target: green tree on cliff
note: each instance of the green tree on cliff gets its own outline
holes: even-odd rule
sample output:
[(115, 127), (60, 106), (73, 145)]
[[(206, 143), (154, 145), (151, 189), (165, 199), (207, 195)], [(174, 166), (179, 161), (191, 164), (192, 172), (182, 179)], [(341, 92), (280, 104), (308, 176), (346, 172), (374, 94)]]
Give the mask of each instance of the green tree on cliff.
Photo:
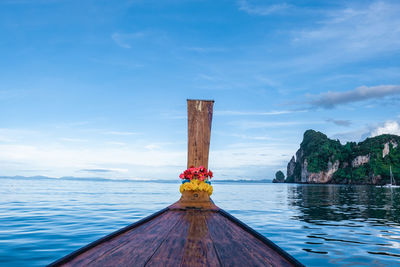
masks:
[[(400, 136), (396, 135), (386, 134), (368, 138), (361, 142), (349, 142), (343, 145), (337, 140), (333, 140), (329, 138), (323, 133), (312, 130), (307, 130), (304, 134), (299, 150), (296, 153), (296, 159), (295, 166), (291, 165), (291, 172), (285, 182), (301, 182), (303, 173), (305, 177), (311, 173), (319, 175), (319, 173), (328, 171), (328, 169), (333, 170), (330, 180), (323, 182), (350, 184), (385, 184), (390, 182), (390, 166), (394, 177), (398, 185), (400, 178)], [(334, 164), (337, 165), (333, 169)], [(316, 182), (315, 180), (310, 182)]]

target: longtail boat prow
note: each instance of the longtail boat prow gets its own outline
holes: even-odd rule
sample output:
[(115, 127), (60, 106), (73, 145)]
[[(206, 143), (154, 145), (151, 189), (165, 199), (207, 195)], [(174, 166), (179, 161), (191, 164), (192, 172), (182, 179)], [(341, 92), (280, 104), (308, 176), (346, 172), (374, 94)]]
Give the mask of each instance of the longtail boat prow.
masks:
[(188, 116), (188, 155), (187, 170), (180, 175), (182, 182), (180, 189), (182, 196), (176, 203), (145, 218), (98, 240), (56, 261), (48, 266), (303, 266), (301, 263), (271, 241), (225, 211), (216, 206), (210, 198), (212, 188), (210, 180), (213, 174), (208, 169), (208, 162), (212, 117), (214, 100), (187, 100)]

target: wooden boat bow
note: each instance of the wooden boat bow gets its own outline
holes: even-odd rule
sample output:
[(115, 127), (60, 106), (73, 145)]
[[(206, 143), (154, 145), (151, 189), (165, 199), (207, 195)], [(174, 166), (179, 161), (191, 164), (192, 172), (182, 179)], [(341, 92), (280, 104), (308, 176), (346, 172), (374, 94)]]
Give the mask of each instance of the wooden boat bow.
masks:
[[(216, 206), (205, 191), (183, 191), (180, 200), (166, 208), (98, 240), (56, 261), (48, 266), (303, 266), (301, 263), (271, 241), (225, 211)], [(207, 169), (213, 106), (214, 101), (188, 100), (188, 167), (204, 165)]]
[(50, 266), (304, 266), (271, 241), (225, 211), (217, 207), (217, 209), (176, 208), (172, 205), (152, 215), (100, 239), (70, 254), (51, 264)]

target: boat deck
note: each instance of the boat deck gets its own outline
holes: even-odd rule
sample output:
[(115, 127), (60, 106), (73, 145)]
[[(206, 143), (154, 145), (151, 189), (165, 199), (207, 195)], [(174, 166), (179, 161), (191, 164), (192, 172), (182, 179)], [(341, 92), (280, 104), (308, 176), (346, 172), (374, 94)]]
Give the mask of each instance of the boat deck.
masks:
[(211, 209), (185, 209), (177, 208), (173, 205), (142, 220), (90, 244), (55, 262), (50, 266), (247, 266), (302, 266), (301, 264), (273, 243), (232, 216), (216, 207)]

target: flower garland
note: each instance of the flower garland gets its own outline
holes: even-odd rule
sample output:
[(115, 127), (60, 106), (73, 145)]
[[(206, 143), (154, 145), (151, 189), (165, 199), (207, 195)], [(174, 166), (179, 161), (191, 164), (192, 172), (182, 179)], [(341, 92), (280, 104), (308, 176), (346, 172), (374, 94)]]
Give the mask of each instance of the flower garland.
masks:
[(190, 191), (204, 191), (211, 195), (213, 191), (213, 186), (212, 188), (210, 180), (213, 176), (213, 175), (212, 171), (209, 171), (203, 166), (196, 168), (192, 166), (179, 175), (180, 179), (182, 179), (182, 184), (180, 187), (180, 192), (182, 193), (187, 190)]

